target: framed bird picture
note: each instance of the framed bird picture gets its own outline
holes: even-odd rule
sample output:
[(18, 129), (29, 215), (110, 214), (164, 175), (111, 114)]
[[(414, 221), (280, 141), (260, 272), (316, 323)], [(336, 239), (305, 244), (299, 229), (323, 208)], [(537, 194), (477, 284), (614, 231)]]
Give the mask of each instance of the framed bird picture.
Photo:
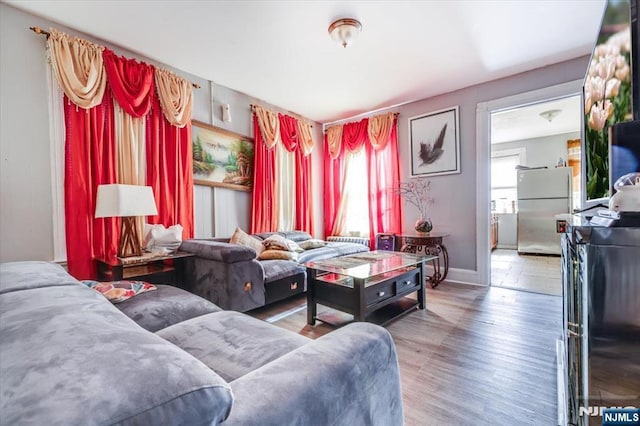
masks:
[(444, 175), (460, 173), (459, 110), (458, 105), (449, 108), (409, 118), (409, 135), (411, 154), (411, 177)]

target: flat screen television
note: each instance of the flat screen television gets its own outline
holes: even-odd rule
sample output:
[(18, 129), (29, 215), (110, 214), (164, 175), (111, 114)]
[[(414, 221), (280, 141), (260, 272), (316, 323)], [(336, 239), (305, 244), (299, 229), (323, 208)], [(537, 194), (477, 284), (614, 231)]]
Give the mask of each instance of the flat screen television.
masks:
[(640, 119), (638, 108), (640, 83), (639, 78), (640, 67), (633, 62), (639, 60), (638, 0), (608, 0), (599, 34), (584, 81), (584, 101), (583, 105), (584, 119), (582, 138), (584, 142), (583, 161), (585, 168), (583, 179), (583, 209), (602, 203), (607, 203), (613, 185), (610, 167), (610, 153), (611, 148), (610, 129), (618, 123)]

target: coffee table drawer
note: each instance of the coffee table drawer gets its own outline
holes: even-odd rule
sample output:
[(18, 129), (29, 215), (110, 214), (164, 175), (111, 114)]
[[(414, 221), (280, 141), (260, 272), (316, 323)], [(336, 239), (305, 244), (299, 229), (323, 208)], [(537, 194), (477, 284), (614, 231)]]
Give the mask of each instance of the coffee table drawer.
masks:
[(409, 293), (415, 291), (420, 287), (420, 274), (418, 270), (416, 270), (411, 273), (398, 278), (395, 282), (395, 293), (400, 294)]
[(365, 289), (365, 302), (367, 306), (372, 305), (384, 300), (388, 299), (394, 295), (394, 281), (390, 282), (384, 283), (369, 287)]

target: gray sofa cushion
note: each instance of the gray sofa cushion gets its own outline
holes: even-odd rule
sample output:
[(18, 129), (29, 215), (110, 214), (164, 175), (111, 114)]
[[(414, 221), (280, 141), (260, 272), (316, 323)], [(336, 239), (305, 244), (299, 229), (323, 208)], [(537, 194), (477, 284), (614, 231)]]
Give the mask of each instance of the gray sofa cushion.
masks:
[(368, 323), (356, 322), (329, 333), (231, 382), (235, 399), (232, 411), (224, 426), (341, 425), (395, 426), (403, 424), (403, 407), (397, 356), (392, 337), (384, 328)]
[(260, 262), (263, 267), (265, 278), (265, 282), (269, 283), (280, 279), (302, 273), (306, 273), (306, 268), (298, 263), (287, 260), (264, 260)]
[(190, 252), (202, 258), (231, 263), (235, 263), (245, 261), (249, 261), (256, 258), (257, 254), (254, 250), (245, 246), (217, 241), (202, 239), (191, 239), (182, 243), (179, 250)]
[[(3, 424), (100, 425), (119, 423), (130, 424), (206, 424), (222, 422), (229, 414), (233, 400), (229, 385), (219, 376), (195, 358), (160, 337), (141, 328), (95, 291), (78, 283), (74, 285), (51, 286), (0, 294), (0, 411)], [(50, 272), (50, 268), (42, 265), (6, 265), (1, 269), (0, 282), (15, 277), (21, 267), (25, 276), (33, 276), (41, 269), (45, 278)]]
[(289, 352), (310, 342), (308, 338), (274, 326), (265, 322), (240, 313), (229, 311), (223, 311), (191, 319), (161, 330), (156, 334), (188, 352), (203, 362), (227, 381), (232, 381), (272, 361)]
[(326, 246), (314, 249), (307, 250), (299, 255), (298, 262), (301, 264), (312, 261), (323, 260), (340, 256), (362, 252), (366, 252), (370, 249), (366, 246), (361, 244), (344, 242), (329, 242)]
[(26, 261), (24, 262), (13, 262), (0, 264), (0, 273), (2, 277), (0, 281), (0, 294), (16, 291), (37, 288), (55, 286), (75, 286), (80, 282), (67, 273), (63, 267), (54, 263), (38, 261)]
[(156, 285), (157, 290), (143, 293), (125, 301), (114, 305), (125, 314), (143, 328), (153, 332), (188, 319), (209, 313), (221, 311), (218, 306), (200, 297), (181, 289), (168, 285)]

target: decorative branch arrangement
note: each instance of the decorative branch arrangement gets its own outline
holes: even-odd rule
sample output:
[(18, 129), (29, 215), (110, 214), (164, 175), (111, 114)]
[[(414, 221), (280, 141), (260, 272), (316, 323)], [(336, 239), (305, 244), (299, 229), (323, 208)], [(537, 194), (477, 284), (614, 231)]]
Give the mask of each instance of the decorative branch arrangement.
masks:
[(407, 182), (401, 182), (397, 191), (400, 196), (406, 201), (416, 207), (419, 211), (422, 219), (428, 219), (428, 206), (435, 204), (435, 199), (429, 196), (431, 188), (431, 184), (430, 180), (422, 179), (417, 179)]

